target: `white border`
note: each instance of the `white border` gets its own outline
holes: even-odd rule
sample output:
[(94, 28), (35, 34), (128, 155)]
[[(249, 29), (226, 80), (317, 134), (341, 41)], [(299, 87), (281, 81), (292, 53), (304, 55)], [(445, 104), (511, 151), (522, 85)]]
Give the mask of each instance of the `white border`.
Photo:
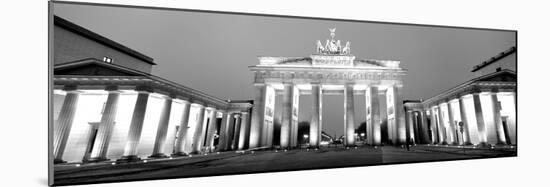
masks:
[[(427, 24), (506, 29), (518, 30), (519, 88), (519, 158), (507, 158), (411, 164), (338, 169), (302, 171), (165, 180), (102, 184), (97, 186), (258, 186), (427, 186), (505, 186), (537, 185), (542, 186), (548, 183), (546, 170), (549, 165), (548, 137), (549, 127), (546, 100), (549, 86), (545, 72), (549, 69), (547, 57), (550, 32), (547, 19), (550, 15), (544, 1), (534, 2), (504, 1), (482, 1), (466, 0), (450, 2), (445, 1), (375, 1), (371, 2), (340, 0), (307, 1), (289, 0), (252, 1), (238, 0), (225, 1), (198, 0), (175, 1), (171, 0), (133, 0), (130, 4), (137, 5), (195, 9), (320, 17)], [(11, 1), (2, 3), (2, 27), (0, 37), (2, 37), (2, 88), (0, 92), (1, 103), (0, 166), (1, 175), (0, 186), (45, 186), (47, 182), (47, 133), (47, 1)], [(92, 2), (125, 4), (130, 1), (96, 0)]]

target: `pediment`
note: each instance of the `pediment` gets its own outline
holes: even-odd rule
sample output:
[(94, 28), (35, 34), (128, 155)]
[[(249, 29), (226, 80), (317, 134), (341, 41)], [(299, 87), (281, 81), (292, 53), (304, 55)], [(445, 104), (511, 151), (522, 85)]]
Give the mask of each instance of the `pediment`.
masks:
[(75, 75), (96, 76), (141, 76), (145, 73), (138, 71), (115, 64), (111, 64), (96, 60), (84, 60), (86, 61), (73, 62), (62, 64), (56, 65), (54, 68), (54, 75)]
[(481, 77), (477, 80), (475, 81), (481, 81), (500, 82), (515, 82), (517, 81), (517, 77), (516, 73), (508, 70), (505, 70), (501, 71), (486, 75), (486, 76)]

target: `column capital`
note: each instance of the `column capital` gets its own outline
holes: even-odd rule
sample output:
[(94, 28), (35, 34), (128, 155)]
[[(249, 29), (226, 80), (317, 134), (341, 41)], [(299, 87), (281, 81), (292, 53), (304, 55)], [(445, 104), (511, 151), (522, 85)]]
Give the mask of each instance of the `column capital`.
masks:
[(208, 105), (204, 108), (207, 110), (214, 111), (215, 113), (216, 109), (217, 108), (212, 107), (214, 106)]
[(118, 88), (118, 86), (114, 85), (109, 85), (105, 87), (105, 90), (110, 92), (113, 91), (119, 91)]
[(137, 91), (139, 93), (152, 93), (154, 92), (153, 88), (146, 86), (136, 86), (135, 91)]
[(70, 92), (77, 91), (78, 87), (77, 85), (65, 85), (62, 90), (66, 92)]
[(321, 83), (319, 82), (311, 82), (310, 85), (313, 86), (321, 86)]
[(191, 104), (191, 105), (197, 107), (201, 108), (205, 108), (204, 104), (203, 106), (202, 103), (198, 103), (194, 102), (192, 103)]

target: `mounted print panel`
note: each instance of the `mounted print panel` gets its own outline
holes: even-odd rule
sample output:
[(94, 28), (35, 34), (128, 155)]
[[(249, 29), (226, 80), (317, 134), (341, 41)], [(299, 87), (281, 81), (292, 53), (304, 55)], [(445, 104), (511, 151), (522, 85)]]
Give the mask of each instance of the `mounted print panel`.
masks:
[(517, 64), (516, 31), (492, 29), (466, 28), (252, 14), (59, 2), (51, 2), (52, 76), (53, 88), (51, 96), (53, 107), (51, 145), (53, 185), (66, 185), (238, 174), (423, 162), (506, 157), (517, 156)]

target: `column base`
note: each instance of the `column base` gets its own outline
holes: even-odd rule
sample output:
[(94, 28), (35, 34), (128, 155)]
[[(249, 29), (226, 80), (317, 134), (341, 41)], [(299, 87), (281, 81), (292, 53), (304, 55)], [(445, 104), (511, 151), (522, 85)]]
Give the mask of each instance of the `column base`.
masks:
[(148, 157), (149, 158), (168, 158), (168, 156), (162, 153), (157, 153), (155, 154), (154, 154)]
[(189, 155), (183, 152), (179, 152), (171, 154), (171, 156), (179, 157), (183, 156), (187, 156)]
[(461, 145), (457, 142), (454, 142), (450, 145), (456, 146)]
[(123, 156), (115, 162), (119, 163), (130, 162), (134, 162), (141, 161), (141, 158), (136, 155), (129, 155), (127, 156)]
[(309, 149), (317, 149), (321, 147), (318, 145), (310, 145), (306, 147)]
[(464, 142), (464, 145), (469, 146), (474, 145), (470, 142), (466, 142), (465, 144)]
[(110, 161), (111, 160), (104, 157), (96, 157), (94, 158), (88, 158), (90, 159), (83, 161), (87, 163), (100, 162)]
[(67, 163), (67, 162), (61, 159), (54, 159), (54, 164), (58, 164)]
[(475, 146), (479, 148), (484, 148), (491, 147), (491, 145), (487, 143), (483, 142), (484, 143), (480, 143)]

